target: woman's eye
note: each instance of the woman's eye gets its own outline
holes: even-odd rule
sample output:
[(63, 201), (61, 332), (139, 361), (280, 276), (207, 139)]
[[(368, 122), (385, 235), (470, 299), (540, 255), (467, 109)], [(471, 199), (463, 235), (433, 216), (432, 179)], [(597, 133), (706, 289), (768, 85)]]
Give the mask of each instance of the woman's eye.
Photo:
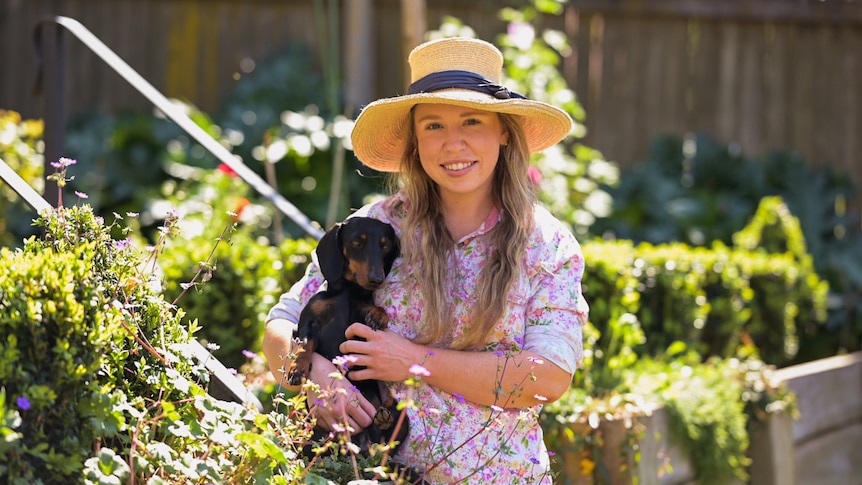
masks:
[(467, 119), (464, 124), (467, 125), (477, 125), (481, 123), (480, 120), (476, 119)]

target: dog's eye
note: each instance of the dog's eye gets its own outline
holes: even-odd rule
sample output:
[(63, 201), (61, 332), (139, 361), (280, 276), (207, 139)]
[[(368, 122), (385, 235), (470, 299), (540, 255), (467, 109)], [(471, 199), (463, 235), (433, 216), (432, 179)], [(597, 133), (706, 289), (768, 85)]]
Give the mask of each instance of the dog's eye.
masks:
[(353, 247), (361, 247), (363, 244), (364, 243), (360, 240), (351, 240), (350, 243)]

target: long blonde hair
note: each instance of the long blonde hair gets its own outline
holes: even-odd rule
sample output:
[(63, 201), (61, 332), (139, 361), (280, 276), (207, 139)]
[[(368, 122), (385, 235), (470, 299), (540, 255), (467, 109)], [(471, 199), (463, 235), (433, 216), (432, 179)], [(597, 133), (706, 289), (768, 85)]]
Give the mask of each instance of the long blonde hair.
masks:
[(481, 349), (494, 327), (505, 314), (507, 296), (522, 267), (527, 241), (532, 228), (535, 194), (527, 176), (529, 165), (529, 153), (523, 131), (516, 117), (502, 113), (498, 116), (509, 134), (508, 143), (500, 148), (500, 154), (493, 178), (493, 202), (501, 211), (501, 219), (490, 232), (490, 253), (479, 277), (468, 332), (456, 339), (450, 333), (453, 317), (452, 300), (448, 297), (452, 276), (447, 270), (449, 258), (455, 243), (444, 224), (438, 187), (423, 169), (419, 158), (411, 111), (408, 127), (407, 141), (400, 172), (393, 174), (393, 189), (402, 188), (409, 203), (402, 230), (401, 245), (407, 266), (417, 280), (424, 296), (425, 303), (420, 333), (416, 340), (421, 343), (444, 346), (457, 349)]

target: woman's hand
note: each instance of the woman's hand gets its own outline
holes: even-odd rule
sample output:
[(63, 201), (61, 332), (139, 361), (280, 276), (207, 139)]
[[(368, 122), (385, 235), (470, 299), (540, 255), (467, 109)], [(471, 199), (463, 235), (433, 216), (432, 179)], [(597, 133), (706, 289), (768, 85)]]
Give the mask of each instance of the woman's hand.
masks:
[[(377, 331), (362, 323), (353, 323), (345, 332), (348, 339), (339, 348), (342, 353), (350, 356), (349, 364), (351, 368), (362, 367), (366, 369), (351, 370), (348, 375), (352, 380), (360, 380), (373, 379), (391, 382), (400, 382), (410, 377), (409, 371), (411, 366), (421, 362), (424, 358), (425, 348), (389, 330)], [(365, 340), (354, 340), (358, 338)]]
[(348, 339), (361, 338), (366, 340), (348, 340), (340, 345), (341, 352), (350, 356), (350, 366), (366, 368), (350, 371), (348, 375), (353, 380), (374, 379), (393, 382), (399, 382), (411, 377), (411, 367), (416, 364), (425, 368), (421, 379), (427, 384), (480, 405), (507, 408), (522, 408), (555, 401), (566, 391), (571, 382), (572, 375), (530, 351), (523, 351), (510, 355), (485, 351), (463, 351), (428, 347), (413, 342), (389, 330), (376, 331), (361, 323), (353, 323), (346, 332)]
[(345, 425), (345, 416), (352, 433), (358, 433), (370, 425), (376, 413), (374, 406), (358, 392), (350, 381), (343, 377), (338, 377), (340, 373), (333, 363), (321, 355), (315, 353), (312, 357), (312, 368), (308, 378), (319, 386), (319, 391), (308, 390), (308, 405), (319, 426), (331, 431), (336, 430)]

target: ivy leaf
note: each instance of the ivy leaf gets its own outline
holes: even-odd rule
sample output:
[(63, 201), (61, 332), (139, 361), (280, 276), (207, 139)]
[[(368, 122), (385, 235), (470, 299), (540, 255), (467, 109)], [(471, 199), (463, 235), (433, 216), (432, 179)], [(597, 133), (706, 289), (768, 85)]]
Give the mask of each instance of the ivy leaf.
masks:
[(281, 464), (285, 464), (287, 460), (283, 451), (270, 440), (258, 434), (245, 432), (237, 434), (236, 438), (247, 445), (259, 458), (270, 458)]

